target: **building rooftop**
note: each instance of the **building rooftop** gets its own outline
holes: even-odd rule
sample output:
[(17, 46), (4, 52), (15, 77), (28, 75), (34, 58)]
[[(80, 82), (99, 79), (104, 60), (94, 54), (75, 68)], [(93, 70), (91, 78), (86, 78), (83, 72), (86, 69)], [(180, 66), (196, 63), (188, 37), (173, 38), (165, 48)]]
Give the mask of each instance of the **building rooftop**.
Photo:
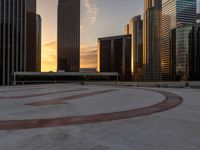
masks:
[(131, 38), (131, 34), (127, 35), (119, 35), (107, 37), (98, 38), (98, 41), (110, 40), (115, 39), (119, 39), (129, 37)]
[(41, 85), (30, 85), (18, 86), (0, 87), (0, 137), (0, 141), (1, 149), (18, 150), (24, 149), (29, 150), (41, 149), (44, 150), (59, 150), (63, 149), (74, 150), (138, 150), (162, 150), (166, 149), (173, 150), (198, 150), (200, 146), (199, 140), (200, 138), (199, 130), (200, 126), (200, 103), (199, 99), (200, 95), (200, 89), (172, 88), (138, 88), (108, 85), (88, 84), (90, 85), (66, 84), (43, 84)]

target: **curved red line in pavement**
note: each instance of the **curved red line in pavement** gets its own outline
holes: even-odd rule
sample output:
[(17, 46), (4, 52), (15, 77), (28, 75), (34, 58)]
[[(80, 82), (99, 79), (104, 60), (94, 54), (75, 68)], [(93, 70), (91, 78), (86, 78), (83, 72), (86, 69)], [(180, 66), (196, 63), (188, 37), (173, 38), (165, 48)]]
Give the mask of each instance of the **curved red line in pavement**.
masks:
[(81, 88), (83, 89), (75, 89), (67, 90), (52, 92), (43, 93), (35, 94), (28, 95), (18, 96), (9, 96), (11, 97), (7, 96), (7, 97), (0, 96), (0, 99), (12, 99), (27, 98), (34, 97), (45, 96), (49, 95), (58, 94), (72, 92), (80, 91), (87, 90), (86, 88)]
[(118, 112), (109, 113), (93, 115), (81, 116), (76, 116), (59, 118), (43, 119), (22, 120), (16, 120), (0, 121), (0, 130), (15, 130), (22, 129), (41, 128), (47, 127), (66, 126), (71, 125), (86, 124), (102, 122), (109, 121), (124, 119), (132, 118), (137, 117), (144, 116), (156, 113), (165, 111), (176, 107), (182, 103), (183, 99), (179, 96), (176, 95), (172, 93), (162, 91), (158, 91), (152, 90), (165, 96), (165, 100), (160, 103), (147, 107)]

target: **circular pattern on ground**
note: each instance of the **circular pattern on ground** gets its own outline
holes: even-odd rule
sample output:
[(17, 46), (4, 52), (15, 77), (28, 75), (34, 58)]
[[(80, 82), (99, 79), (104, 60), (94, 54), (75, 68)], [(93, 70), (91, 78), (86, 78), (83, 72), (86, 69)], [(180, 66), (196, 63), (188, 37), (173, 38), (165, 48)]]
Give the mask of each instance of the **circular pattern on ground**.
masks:
[[(165, 97), (164, 101), (158, 103), (150, 106), (134, 109), (127, 110), (123, 111), (111, 112), (96, 114), (84, 115), (76, 116), (72, 116), (53, 118), (36, 119), (18, 120), (10, 120), (0, 121), (0, 130), (22, 129), (39, 128), (49, 127), (64, 126), (70, 125), (85, 124), (102, 122), (115, 120), (132, 118), (137, 117), (148, 115), (168, 110), (173, 108), (181, 104), (183, 100), (181, 97), (172, 93), (161, 91), (142, 89), (138, 89), (140, 90), (149, 91), (161, 94)], [(63, 102), (67, 100), (65, 96), (64, 99), (59, 99), (46, 103), (46, 101), (28, 104), (35, 106), (40, 105), (53, 104), (60, 104), (65, 103)], [(71, 96), (70, 99), (74, 99), (78, 97), (94, 94), (94, 93), (83, 94), (76, 96)], [(109, 90), (104, 90), (106, 91), (101, 91), (100, 94), (104, 92), (109, 92)], [(95, 93), (96, 94), (98, 94), (98, 92)]]

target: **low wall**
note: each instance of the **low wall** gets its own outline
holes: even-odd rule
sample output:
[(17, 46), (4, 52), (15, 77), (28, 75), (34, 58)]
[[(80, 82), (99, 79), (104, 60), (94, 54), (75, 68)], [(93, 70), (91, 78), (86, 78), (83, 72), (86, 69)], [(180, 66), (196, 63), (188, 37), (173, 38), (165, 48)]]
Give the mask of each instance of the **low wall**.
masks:
[[(118, 82), (117, 85), (120, 86), (127, 86), (144, 87), (153, 87), (170, 88), (188, 88), (186, 87), (195, 88), (200, 88), (200, 81), (189, 81), (187, 82)], [(99, 85), (116, 85), (116, 82), (87, 82), (84, 84)]]

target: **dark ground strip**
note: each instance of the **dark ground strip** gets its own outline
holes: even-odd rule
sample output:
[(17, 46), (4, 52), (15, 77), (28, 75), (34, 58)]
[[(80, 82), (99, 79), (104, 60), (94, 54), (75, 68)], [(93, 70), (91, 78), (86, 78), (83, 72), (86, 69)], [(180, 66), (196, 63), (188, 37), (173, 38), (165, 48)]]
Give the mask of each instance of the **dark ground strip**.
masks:
[(152, 114), (165, 111), (176, 107), (180, 105), (183, 101), (181, 97), (176, 95), (172, 93), (161, 91), (157, 91), (153, 91), (161, 94), (165, 96), (165, 100), (163, 102), (147, 107), (136, 109), (125, 111), (109, 113), (94, 115), (81, 116), (67, 117), (61, 118), (43, 119), (23, 120), (4, 121), (0, 121), (0, 130), (12, 130), (25, 129), (38, 128), (51, 127), (62, 126), (75, 125), (86, 124), (102, 122), (131, 118), (149, 115)]
[(38, 106), (44, 106), (51, 105), (62, 104), (66, 103), (63, 101), (67, 101), (76, 99), (85, 97), (97, 95), (105, 93), (107, 93), (111, 92), (116, 91), (116, 89), (112, 89), (110, 90), (105, 90), (93, 92), (80, 94), (69, 96), (59, 98), (50, 100), (36, 102), (27, 104), (25, 105)]
[(27, 98), (33, 97), (44, 96), (51, 95), (55, 94), (66, 93), (79, 91), (88, 90), (85, 88), (81, 88), (83, 89), (78, 89), (66, 90), (54, 92), (50, 92), (37, 94), (28, 95), (18, 96), (5, 97), (1, 97), (0, 95), (0, 99), (12, 99)]

